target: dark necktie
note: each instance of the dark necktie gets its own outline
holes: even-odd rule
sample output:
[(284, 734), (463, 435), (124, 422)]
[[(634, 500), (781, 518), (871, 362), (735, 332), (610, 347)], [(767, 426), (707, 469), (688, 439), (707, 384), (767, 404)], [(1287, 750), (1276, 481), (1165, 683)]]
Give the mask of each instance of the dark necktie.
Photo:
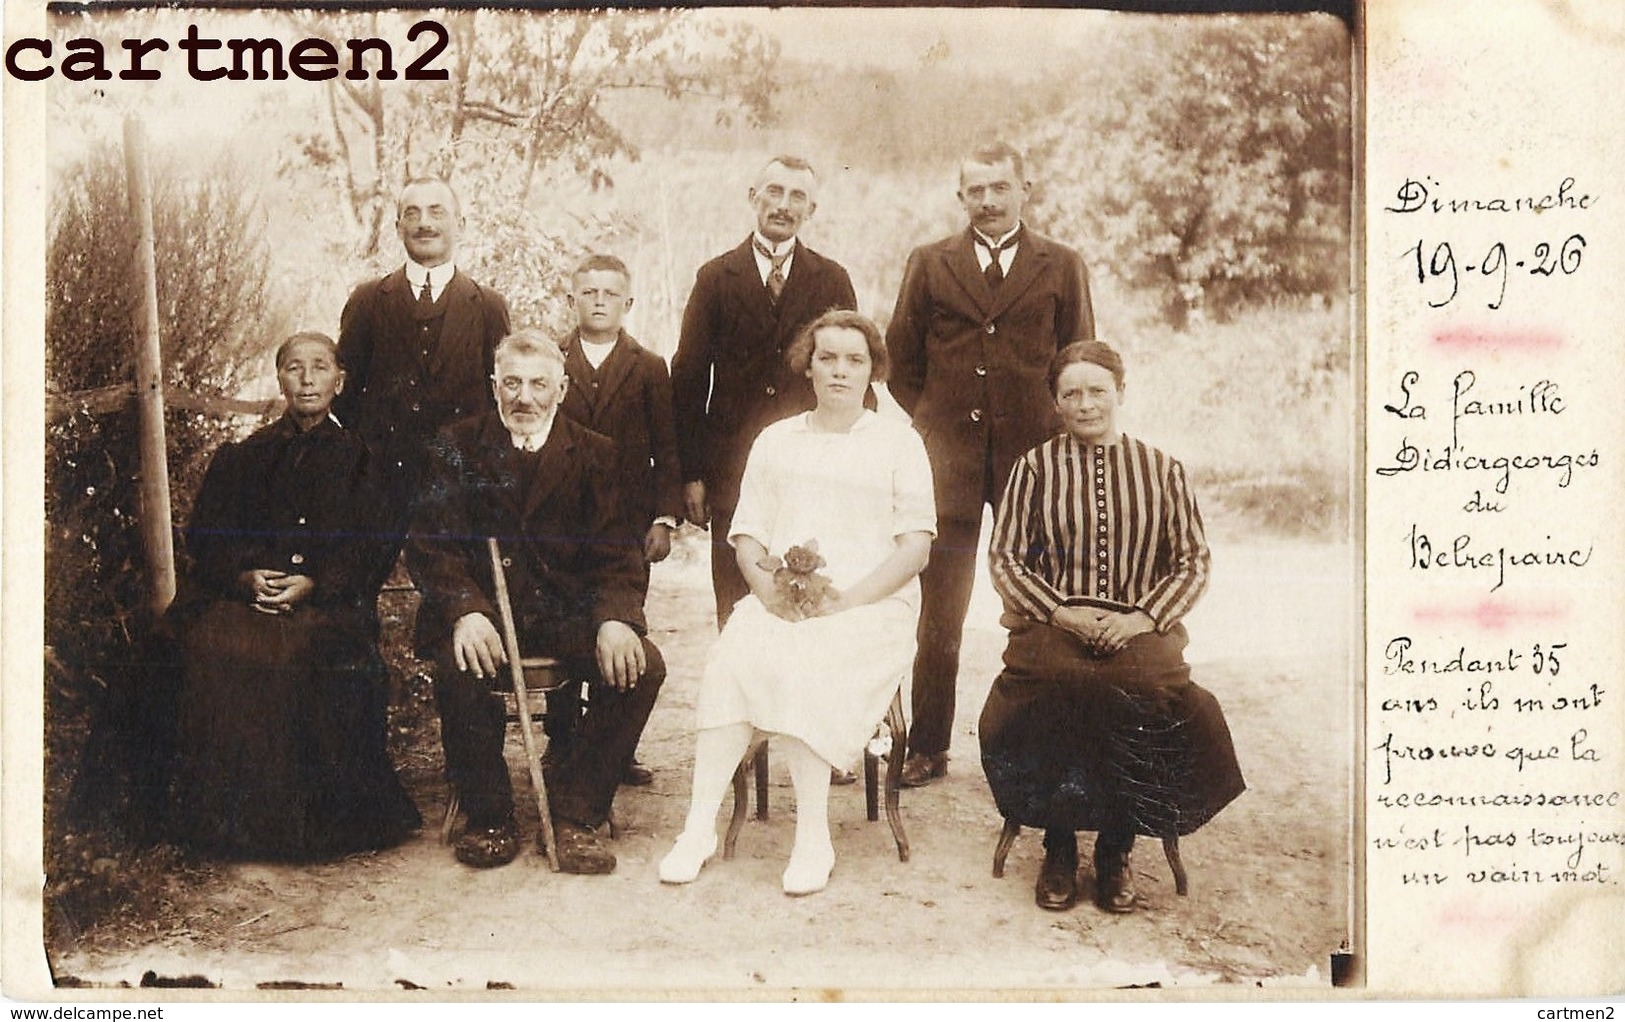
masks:
[(767, 289), (776, 305), (782, 294), (786, 281), (783, 271), (783, 266), (793, 251), (793, 247), (787, 250), (781, 255), (776, 255), (758, 241), (753, 238), (753, 244), (757, 252), (770, 261), (771, 267), (766, 282)]
[(434, 301), (429, 277), (426, 275), (422, 288), (418, 296), (418, 303), (421, 310), (426, 310), (434, 305)]
[(1000, 259), (1002, 251), (1015, 245), (1020, 234), (1014, 234), (1000, 243), (995, 244), (979, 237), (977, 241), (989, 251), (991, 257), (988, 265), (984, 270), (984, 275), (990, 289), (997, 291), (1004, 279), (1004, 273)]

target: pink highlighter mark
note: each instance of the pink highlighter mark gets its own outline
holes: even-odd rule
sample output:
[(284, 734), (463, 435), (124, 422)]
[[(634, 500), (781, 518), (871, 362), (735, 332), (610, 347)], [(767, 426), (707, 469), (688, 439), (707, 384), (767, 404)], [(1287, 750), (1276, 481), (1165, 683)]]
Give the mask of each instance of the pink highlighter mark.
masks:
[(1422, 607), (1415, 610), (1412, 615), (1418, 622), (1431, 623), (1449, 621), (1464, 621), (1475, 625), (1483, 631), (1500, 632), (1512, 625), (1528, 622), (1548, 622), (1566, 617), (1566, 609), (1552, 606), (1536, 607), (1520, 607), (1507, 601), (1486, 599), (1470, 607)]
[(1562, 348), (1562, 338), (1556, 331), (1538, 328), (1506, 329), (1486, 329), (1471, 327), (1453, 327), (1438, 331), (1434, 336), (1435, 345), (1452, 350), (1475, 349), (1488, 349), (1512, 351), (1549, 352)]
[(1460, 899), (1444, 904), (1436, 913), (1436, 921), (1442, 928), (1461, 929), (1500, 934), (1506, 934), (1519, 928), (1525, 922), (1522, 915), (1511, 912), (1500, 912), (1488, 910), (1475, 899)]

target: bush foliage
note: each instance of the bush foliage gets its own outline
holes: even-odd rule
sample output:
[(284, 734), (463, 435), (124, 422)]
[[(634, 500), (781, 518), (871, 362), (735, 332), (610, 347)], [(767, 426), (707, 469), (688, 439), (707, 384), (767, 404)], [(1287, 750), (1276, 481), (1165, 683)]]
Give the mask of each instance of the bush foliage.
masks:
[[(268, 282), (269, 253), (256, 205), (229, 168), (221, 167), (192, 182), (163, 167), (153, 173), (153, 228), (165, 384), (206, 397), (235, 394), (286, 326)], [(102, 413), (80, 409), (48, 425), (46, 473), (47, 642), (67, 661), (80, 663), (91, 650), (127, 642), (146, 578), (135, 528), (139, 505), (136, 421), (132, 406)], [(48, 392), (63, 397), (132, 380), (140, 293), (133, 268), (135, 226), (126, 197), (124, 163), (116, 149), (104, 148), (58, 179), (54, 192), (46, 266), (46, 381)], [(243, 423), (171, 410), (165, 418), (172, 492), (182, 517), (213, 447)]]

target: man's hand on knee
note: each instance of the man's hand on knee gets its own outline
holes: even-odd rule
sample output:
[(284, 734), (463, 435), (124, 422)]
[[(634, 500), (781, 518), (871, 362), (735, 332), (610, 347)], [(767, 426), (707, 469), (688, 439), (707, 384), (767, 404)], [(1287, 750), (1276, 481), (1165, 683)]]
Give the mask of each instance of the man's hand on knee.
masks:
[(453, 628), (453, 647), (456, 664), (459, 670), (472, 673), (479, 677), (495, 677), (498, 669), (507, 660), (499, 633), (489, 618), (483, 613), (471, 612), (458, 619)]
[(623, 690), (633, 687), (647, 669), (647, 659), (642, 640), (635, 630), (623, 622), (610, 620), (602, 623), (598, 629), (596, 645), (596, 658), (601, 677), (615, 688)]

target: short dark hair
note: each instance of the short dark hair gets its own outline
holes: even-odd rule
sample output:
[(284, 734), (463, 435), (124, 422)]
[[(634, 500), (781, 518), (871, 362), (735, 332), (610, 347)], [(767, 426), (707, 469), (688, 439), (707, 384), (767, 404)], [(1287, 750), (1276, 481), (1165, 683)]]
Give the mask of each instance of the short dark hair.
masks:
[(963, 163), (972, 163), (987, 165), (996, 165), (1006, 161), (1010, 161), (1017, 180), (1025, 183), (1025, 165), (1022, 153), (1005, 141), (993, 141), (976, 147), (969, 152), (961, 163), (961, 179), (963, 175)]
[(583, 258), (576, 267), (572, 275), (572, 280), (588, 272), (601, 271), (617, 272), (631, 284), (631, 273), (624, 261), (615, 255), (604, 253), (592, 253)]
[(830, 309), (801, 328), (785, 354), (791, 371), (800, 376), (808, 371), (815, 349), (817, 332), (827, 328), (841, 328), (857, 330), (864, 335), (871, 361), (870, 383), (885, 382), (889, 371), (889, 356), (879, 329), (871, 319), (853, 310)]
[(274, 368), (280, 370), (289, 352), (295, 344), (306, 342), (314, 342), (324, 345), (342, 370), (343, 368), (337, 345), (332, 338), (323, 333), (312, 331), (302, 331), (289, 336), (277, 348), (274, 355)]
[(400, 216), (400, 198), (410, 188), (422, 185), (439, 185), (444, 187), (451, 196), (454, 213), (461, 217), (460, 199), (455, 189), (447, 179), (436, 176), (422, 176), (409, 179), (404, 183), (397, 194), (396, 211), (397, 220)]
[(1106, 343), (1096, 340), (1086, 340), (1072, 343), (1060, 349), (1051, 361), (1047, 374), (1047, 380), (1051, 396), (1055, 398), (1059, 377), (1068, 366), (1081, 363), (1090, 363), (1098, 365), (1110, 371), (1119, 390), (1123, 389), (1125, 378), (1124, 362), (1118, 352)]

